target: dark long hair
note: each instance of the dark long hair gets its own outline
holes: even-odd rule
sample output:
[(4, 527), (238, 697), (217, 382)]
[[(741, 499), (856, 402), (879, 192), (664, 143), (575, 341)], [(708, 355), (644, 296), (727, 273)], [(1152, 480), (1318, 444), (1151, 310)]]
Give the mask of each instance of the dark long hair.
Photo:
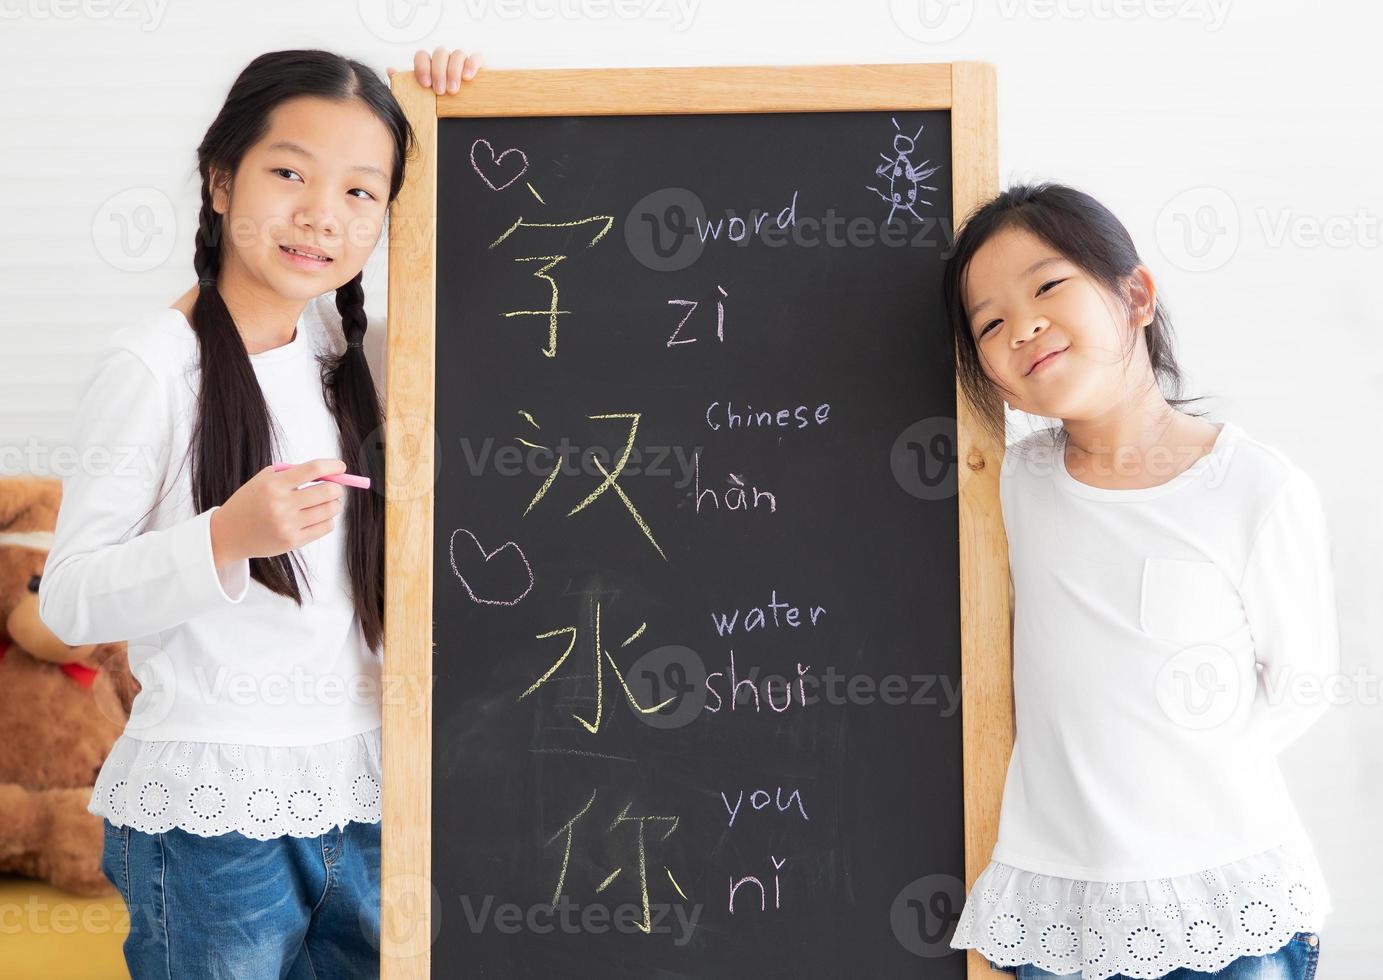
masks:
[[(953, 328), (959, 385), (974, 413), (1000, 445), (1004, 443), (1005, 421), (1000, 391), (984, 372), (978, 346), (966, 316), (961, 288), (967, 268), (980, 247), (1002, 230), (1017, 227), (1031, 233), (1096, 280), (1128, 308), (1127, 283), (1136, 265), (1143, 264), (1124, 225), (1092, 196), (1053, 181), (1012, 186), (974, 210), (959, 231), (943, 272), (943, 301)], [(1156, 297), (1152, 321), (1143, 329), (1153, 374), (1168, 404), (1179, 409), (1203, 398), (1180, 398), (1184, 380), (1174, 356), (1172, 323), (1161, 297)], [(1124, 353), (1126, 366), (1136, 346), (1135, 337)]]
[[(358, 100), (374, 112), (394, 138), (394, 158), (388, 204), (393, 203), (403, 183), (406, 160), (416, 143), (414, 133), (388, 86), (367, 65), (322, 50), (287, 50), (266, 53), (252, 60), (239, 75), (197, 149), (202, 201), (194, 262), (199, 280), (215, 280), (222, 266), (223, 218), (212, 207), (212, 179), (235, 174), (247, 150), (267, 134), (271, 111), (283, 101), (302, 96), (316, 96), (340, 102)], [(371, 477), (371, 492), (348, 492), (344, 509), (345, 551), (355, 610), (366, 645), (375, 649), (383, 634), (384, 586), (384, 497), (383, 420), (377, 391), (361, 343), (367, 324), (360, 273), (335, 292), (347, 346), (343, 354), (320, 357), (324, 398), (338, 425), (342, 457), (348, 471)], [(199, 344), (201, 387), (191, 441), (191, 483), (197, 512), (224, 503), (239, 487), (272, 462), (270, 414), (244, 344), (229, 309), (214, 284), (200, 288), (191, 319)], [(270, 590), (303, 603), (294, 568), (298, 555), (250, 559), (250, 576)]]

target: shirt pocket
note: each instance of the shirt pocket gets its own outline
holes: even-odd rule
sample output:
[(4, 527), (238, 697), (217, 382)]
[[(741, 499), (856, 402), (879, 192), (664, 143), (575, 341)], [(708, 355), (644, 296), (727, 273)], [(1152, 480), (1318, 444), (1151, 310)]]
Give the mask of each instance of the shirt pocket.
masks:
[(1231, 580), (1211, 561), (1147, 557), (1143, 566), (1139, 612), (1139, 627), (1150, 636), (1185, 643), (1207, 642), (1226, 636), (1244, 622), (1244, 611), (1238, 592)]

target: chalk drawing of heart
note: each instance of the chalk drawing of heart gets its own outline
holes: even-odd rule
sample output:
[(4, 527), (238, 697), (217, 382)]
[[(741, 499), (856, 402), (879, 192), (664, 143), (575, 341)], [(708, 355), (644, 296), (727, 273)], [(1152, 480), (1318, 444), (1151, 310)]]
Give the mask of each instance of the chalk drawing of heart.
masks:
[[(520, 178), (528, 169), (528, 160), (524, 152), (516, 148), (508, 148), (497, 156), (488, 140), (482, 138), (475, 141), (471, 147), (470, 158), (473, 167), (482, 180), (493, 190), (498, 191), (504, 189)], [(503, 183), (498, 185), (482, 170), (481, 161), (477, 155), (477, 151), (483, 145), (485, 153), (485, 165), (493, 169), (495, 180), (500, 179), (504, 168), (504, 160), (512, 154), (517, 156), (518, 170)]]
[[(462, 527), (453, 531), (449, 543), (449, 559), (452, 570), (462, 584), (470, 598), (477, 603), (495, 605), (516, 605), (529, 593), (534, 583), (534, 575), (526, 556), (515, 542), (510, 541), (487, 553), (472, 532)], [(512, 549), (522, 566), (528, 582), (520, 594), (513, 598), (482, 598), (458, 568), (456, 556), (456, 541), (458, 535), (465, 535), (471, 543), (483, 556), (486, 566), (497, 556), (508, 549)], [(503, 562), (494, 567), (501, 572), (501, 577), (509, 577), (506, 573), (517, 569), (510, 561), (508, 569)]]

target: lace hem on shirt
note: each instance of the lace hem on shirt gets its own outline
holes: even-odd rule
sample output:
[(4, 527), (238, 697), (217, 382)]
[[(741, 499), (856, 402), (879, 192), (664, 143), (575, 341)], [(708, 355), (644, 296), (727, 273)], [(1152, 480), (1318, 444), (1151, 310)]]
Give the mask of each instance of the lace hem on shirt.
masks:
[(339, 740), (306, 746), (265, 746), (188, 741), (145, 741), (123, 734), (114, 744), (98, 776), (87, 810), (114, 823), (148, 833), (162, 833), (175, 826), (206, 838), (234, 831), (262, 841), (285, 835), (297, 837), (317, 836), (349, 822), (375, 823), (381, 820), (381, 761), (380, 728)]
[(976, 880), (949, 946), (958, 949), (973, 947), (1000, 968), (1029, 963), (1059, 976), (1079, 972), (1083, 980), (1104, 980), (1119, 973), (1132, 978), (1157, 978), (1182, 967), (1213, 974), (1238, 957), (1263, 955), (1282, 948), (1299, 931), (1318, 931), (1330, 899), (1309, 844), (1290, 842), (1229, 864), (1179, 877), (1119, 882), (1082, 881), (1037, 874), (992, 861)]

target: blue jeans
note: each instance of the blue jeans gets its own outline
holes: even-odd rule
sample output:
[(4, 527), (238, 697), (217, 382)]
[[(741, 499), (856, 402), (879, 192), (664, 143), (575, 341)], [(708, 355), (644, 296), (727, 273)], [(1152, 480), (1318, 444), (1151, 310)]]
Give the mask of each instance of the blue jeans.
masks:
[(101, 870), (119, 891), (130, 913), (131, 927), (123, 952), (133, 980), (308, 980), (378, 978), (380, 824), (352, 822), (316, 837), (282, 837), (262, 842), (235, 832), (205, 838), (177, 828), (150, 835), (103, 819), (105, 833)]
[[(1161, 980), (1277, 980), (1314, 980), (1319, 959), (1320, 947), (1318, 934), (1298, 931), (1287, 944), (1275, 952), (1260, 956), (1243, 956), (1232, 961), (1219, 971), (1212, 973), (1180, 968), (1164, 975)], [(1062, 980), (1079, 980), (1080, 972), (1063, 975), (1054, 974), (1030, 964), (1001, 968), (990, 964), (995, 971), (1012, 973), (1017, 980), (1048, 980), (1053, 977)], [(1126, 980), (1123, 974), (1117, 974), (1109, 980)]]

